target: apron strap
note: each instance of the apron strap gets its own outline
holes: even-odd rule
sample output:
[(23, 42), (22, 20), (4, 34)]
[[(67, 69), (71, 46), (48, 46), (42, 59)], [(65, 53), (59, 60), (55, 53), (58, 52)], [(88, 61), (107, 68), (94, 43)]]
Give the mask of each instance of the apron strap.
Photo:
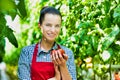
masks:
[(60, 45), (58, 43), (57, 45), (58, 49), (61, 49)]
[(34, 50), (32, 62), (36, 62), (36, 58), (38, 51), (38, 44), (39, 44), (38, 42), (35, 46), (35, 49)]

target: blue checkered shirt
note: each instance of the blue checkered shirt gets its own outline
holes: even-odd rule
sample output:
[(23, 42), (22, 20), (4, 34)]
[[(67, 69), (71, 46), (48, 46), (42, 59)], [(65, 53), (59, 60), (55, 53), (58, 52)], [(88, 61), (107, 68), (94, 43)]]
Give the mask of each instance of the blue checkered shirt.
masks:
[[(24, 47), (25, 48), (22, 48), (18, 64), (18, 76), (19, 80), (31, 80), (30, 73), (30, 68), (32, 60), (33, 52), (34, 52), (35, 44), (32, 44), (32, 45)], [(64, 50), (66, 51), (64, 52), (68, 55), (68, 59), (67, 64), (66, 62), (70, 75), (71, 73), (72, 79), (73, 80), (77, 80), (76, 77), (76, 67), (74, 61), (74, 56), (72, 51), (68, 48), (64, 46), (60, 45), (60, 47)], [(35, 59), (39, 62), (52, 62), (50, 56), (50, 51), (54, 49), (57, 49), (57, 44), (55, 43), (52, 49), (47, 52), (41, 50), (39, 46), (38, 45), (38, 50), (37, 59)]]

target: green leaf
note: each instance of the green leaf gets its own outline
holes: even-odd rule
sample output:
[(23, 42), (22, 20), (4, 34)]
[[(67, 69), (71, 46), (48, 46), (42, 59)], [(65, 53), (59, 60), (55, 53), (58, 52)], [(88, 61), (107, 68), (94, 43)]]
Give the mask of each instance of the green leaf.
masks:
[(103, 19), (100, 21), (100, 25), (102, 26), (102, 29), (104, 29), (108, 27), (108, 28), (111, 27), (111, 20), (109, 15), (105, 15)]
[(112, 31), (108, 36), (104, 37), (104, 39), (102, 43), (103, 43), (102, 46), (102, 50), (104, 50), (108, 48), (113, 42), (116, 36), (119, 32), (120, 31), (118, 26), (115, 26), (112, 30)]
[(120, 5), (118, 6), (116, 6), (118, 7), (114, 9), (113, 17), (115, 18), (120, 17)]
[(18, 9), (20, 13), (21, 18), (25, 18), (27, 16), (26, 7), (25, 9), (25, 4), (24, 0), (19, 0), (19, 2), (17, 6)]
[(104, 4), (104, 9), (106, 14), (109, 12), (110, 8), (111, 5), (109, 1), (105, 1)]
[(83, 22), (79, 24), (78, 28), (88, 28), (93, 26), (93, 23), (88, 21), (89, 22)]
[(41, 0), (40, 3), (41, 4), (42, 4), (49, 1), (50, 0)]
[(4, 61), (3, 60), (3, 59), (5, 52), (5, 39), (3, 38), (1, 39), (0, 37), (0, 62)]
[(91, 42), (94, 50), (97, 51), (98, 43), (98, 39), (100, 39), (96, 36), (91, 36), (92, 42)]
[(6, 25), (6, 21), (4, 17), (4, 14), (0, 12), (0, 25)]
[(1, 12), (0, 15), (0, 38), (1, 40), (4, 36), (3, 31), (6, 25), (6, 21), (3, 14)]
[(88, 18), (91, 19), (99, 17), (102, 13), (101, 12), (98, 8), (97, 10), (93, 11), (92, 11), (88, 14)]
[(1, 54), (5, 53), (5, 49), (4, 51), (5, 45), (5, 39), (3, 38), (4, 39), (0, 39), (0, 54)]
[(114, 21), (112, 22), (119, 24), (120, 27), (120, 5), (118, 6), (116, 6), (118, 7), (114, 9), (114, 13), (113, 14)]
[(17, 10), (16, 9), (12, 9), (8, 14), (12, 17), (12, 20), (14, 20), (17, 14)]
[(110, 28), (105, 28), (104, 31), (104, 32), (108, 34), (113, 30)]
[(13, 21), (17, 13), (17, 10), (15, 2), (12, 0), (1, 0), (0, 7), (0, 9), (3, 14), (7, 14), (11, 16), (12, 18)]
[(86, 50), (86, 54), (89, 56), (93, 56), (91, 57), (95, 56), (93, 54), (93, 49), (91, 45), (88, 45)]
[(114, 36), (114, 37), (120, 32), (120, 28), (116, 25), (116, 26), (112, 28), (112, 32), (108, 35), (111, 37)]
[(11, 43), (17, 48), (18, 48), (18, 43), (13, 33), (13, 30), (7, 26), (6, 27), (6, 31), (5, 29), (6, 33), (5, 35)]

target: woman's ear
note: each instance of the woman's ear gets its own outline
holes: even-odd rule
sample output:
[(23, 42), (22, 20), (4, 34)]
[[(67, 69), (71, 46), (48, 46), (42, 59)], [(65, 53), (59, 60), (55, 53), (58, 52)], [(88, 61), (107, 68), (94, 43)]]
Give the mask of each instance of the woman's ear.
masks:
[(39, 26), (41, 26), (39, 21), (38, 25), (40, 29), (41, 27)]
[(42, 28), (40, 23), (38, 23), (39, 29), (40, 27), (42, 34), (43, 32), (43, 28)]

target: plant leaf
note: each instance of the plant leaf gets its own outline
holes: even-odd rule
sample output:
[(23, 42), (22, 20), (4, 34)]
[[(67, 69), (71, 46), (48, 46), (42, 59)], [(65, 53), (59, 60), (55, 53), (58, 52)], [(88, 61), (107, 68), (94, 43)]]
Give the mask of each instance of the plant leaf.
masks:
[(25, 18), (27, 16), (27, 12), (26, 12), (24, 0), (19, 0), (19, 2), (17, 6), (18, 9), (20, 13), (21, 18)]
[(104, 38), (102, 46), (103, 46), (102, 49), (103, 50), (107, 49), (113, 42), (116, 36), (119, 32), (120, 31), (118, 26), (115, 26), (112, 30), (112, 31), (109, 35)]
[(6, 30), (6, 35), (5, 35), (12, 44), (17, 48), (18, 48), (18, 43), (16, 39), (14, 33), (13, 35), (13, 30), (7, 26), (6, 25), (6, 29), (5, 32)]

